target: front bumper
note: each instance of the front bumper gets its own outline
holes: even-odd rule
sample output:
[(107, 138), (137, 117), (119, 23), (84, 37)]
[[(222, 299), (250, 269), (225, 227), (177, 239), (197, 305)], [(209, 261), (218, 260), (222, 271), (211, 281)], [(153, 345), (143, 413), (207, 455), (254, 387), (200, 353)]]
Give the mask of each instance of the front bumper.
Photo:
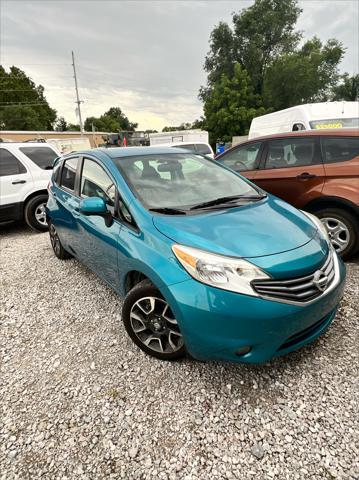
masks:
[[(345, 276), (345, 266), (340, 259), (338, 265), (339, 270), (338, 281), (329, 293), (318, 298), (309, 304), (298, 305), (239, 294), (204, 285), (192, 279), (167, 287), (163, 293), (171, 305), (182, 332), (187, 349), (192, 356), (201, 360), (221, 360), (237, 362), (256, 363), (266, 362), (274, 356), (283, 355), (312, 341), (323, 333), (334, 319), (337, 307), (343, 295)], [(251, 350), (245, 355), (237, 356), (236, 352), (243, 346), (250, 346)]]

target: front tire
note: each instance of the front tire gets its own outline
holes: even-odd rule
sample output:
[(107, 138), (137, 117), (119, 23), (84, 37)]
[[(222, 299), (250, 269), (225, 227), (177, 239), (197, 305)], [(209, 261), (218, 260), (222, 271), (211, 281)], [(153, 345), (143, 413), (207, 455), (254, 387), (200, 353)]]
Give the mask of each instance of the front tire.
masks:
[(48, 198), (48, 196), (44, 194), (41, 194), (29, 200), (25, 206), (24, 213), (25, 220), (29, 227), (36, 231), (43, 232), (48, 230), (48, 226), (46, 218), (46, 213), (45, 209)]
[(327, 230), (333, 246), (339, 255), (344, 259), (348, 259), (354, 255), (359, 249), (359, 223), (351, 213), (345, 210), (338, 208), (326, 208), (313, 213), (322, 221)]
[(126, 331), (135, 344), (146, 353), (162, 360), (176, 360), (185, 356), (186, 352), (182, 336), (177, 322), (169, 305), (155, 286), (148, 280), (143, 280), (130, 291), (125, 298), (122, 309), (122, 318)]

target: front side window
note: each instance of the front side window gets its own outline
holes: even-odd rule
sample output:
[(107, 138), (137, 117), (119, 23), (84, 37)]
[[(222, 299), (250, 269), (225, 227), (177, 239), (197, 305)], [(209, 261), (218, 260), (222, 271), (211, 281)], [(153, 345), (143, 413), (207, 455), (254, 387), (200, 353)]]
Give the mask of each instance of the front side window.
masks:
[(0, 148), (0, 177), (19, 174), (26, 173), (26, 169), (22, 163), (11, 153), (5, 148)]
[(33, 162), (40, 168), (45, 170), (54, 168), (53, 167), (54, 160), (59, 156), (51, 148), (47, 147), (29, 146), (24, 147), (20, 147), (19, 150), (29, 158)]
[(127, 180), (133, 192), (144, 204), (148, 208), (190, 208), (201, 203), (228, 196), (258, 196), (258, 191), (234, 173), (207, 159), (202, 156), (189, 153), (168, 154), (149, 155), (125, 157), (114, 159), (114, 163)]
[(359, 136), (355, 137), (338, 137), (334, 138), (330, 137), (323, 137), (322, 141), (325, 163), (332, 163), (352, 160), (355, 157), (359, 156)]
[(298, 131), (305, 130), (305, 126), (301, 123), (295, 123), (293, 126), (292, 131)]
[(244, 146), (240, 146), (229, 152), (221, 158), (219, 160), (229, 167), (235, 170), (242, 171), (254, 170), (258, 166), (260, 148), (262, 144), (261, 142), (257, 142)]
[(285, 168), (290, 167), (308, 166), (320, 163), (320, 155), (318, 154), (317, 141), (315, 137), (300, 138), (290, 137), (289, 138), (269, 141), (265, 164), (265, 169)]
[(74, 191), (75, 187), (75, 182), (76, 174), (78, 163), (78, 157), (74, 157), (76, 158), (70, 158), (65, 160), (62, 170), (61, 175), (61, 180), (60, 185), (65, 188), (69, 190)]
[(103, 199), (109, 207), (114, 207), (115, 202), (116, 188), (113, 181), (100, 165), (96, 162), (89, 159), (85, 159), (83, 165), (81, 180), (81, 187), (80, 191), (81, 197), (99, 197)]

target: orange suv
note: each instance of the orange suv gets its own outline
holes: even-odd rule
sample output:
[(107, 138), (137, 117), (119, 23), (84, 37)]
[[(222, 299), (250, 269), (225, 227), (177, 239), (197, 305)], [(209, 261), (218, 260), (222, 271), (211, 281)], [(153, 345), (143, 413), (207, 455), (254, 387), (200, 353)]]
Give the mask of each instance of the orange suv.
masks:
[(337, 129), (335, 130), (319, 130), (292, 132), (256, 138), (233, 147), (215, 159), (238, 172), (262, 188), (299, 208), (313, 213), (320, 218), (326, 227), (335, 249), (344, 258), (349, 258), (359, 250), (359, 129)]

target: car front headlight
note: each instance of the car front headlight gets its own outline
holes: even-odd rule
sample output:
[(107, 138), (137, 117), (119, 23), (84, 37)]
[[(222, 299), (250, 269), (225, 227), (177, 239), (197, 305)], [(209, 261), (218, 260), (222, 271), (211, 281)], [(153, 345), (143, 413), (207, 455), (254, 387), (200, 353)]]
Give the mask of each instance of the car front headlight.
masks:
[(329, 245), (331, 245), (331, 241), (328, 233), (326, 228), (319, 218), (312, 214), (305, 211), (301, 210), (302, 213), (308, 217), (317, 228), (324, 238), (325, 238)]
[(211, 253), (194, 248), (176, 244), (172, 246), (172, 250), (178, 260), (185, 269), (192, 277), (201, 282), (218, 288), (235, 292), (255, 296), (259, 296), (250, 284), (253, 280), (270, 278), (265, 272), (246, 260), (233, 258)]

